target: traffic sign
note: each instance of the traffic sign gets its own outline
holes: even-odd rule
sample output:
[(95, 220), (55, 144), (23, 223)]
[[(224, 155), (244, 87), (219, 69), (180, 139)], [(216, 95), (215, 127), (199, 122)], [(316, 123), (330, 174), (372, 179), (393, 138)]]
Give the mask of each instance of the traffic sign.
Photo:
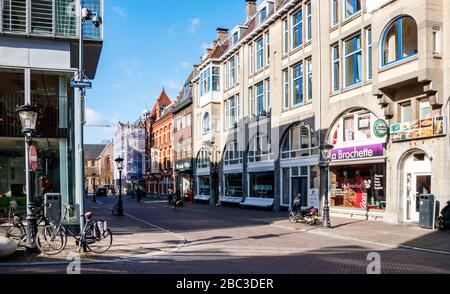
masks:
[(92, 87), (92, 82), (88, 80), (73, 80), (71, 81), (70, 82), (70, 87), (73, 88), (87, 89), (91, 89)]
[(33, 172), (36, 172), (38, 164), (37, 150), (36, 150), (35, 146), (32, 145), (30, 148), (29, 153), (29, 163), (30, 167)]

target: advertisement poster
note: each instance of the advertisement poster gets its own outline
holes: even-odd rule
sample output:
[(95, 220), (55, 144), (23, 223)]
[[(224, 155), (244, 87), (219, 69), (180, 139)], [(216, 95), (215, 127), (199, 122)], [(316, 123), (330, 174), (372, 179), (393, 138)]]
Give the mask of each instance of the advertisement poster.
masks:
[(430, 118), (422, 120), (418, 120), (402, 123), (393, 124), (391, 127), (392, 141), (394, 142), (398, 142), (428, 138), (442, 136), (446, 135), (445, 128), (445, 121), (443, 116), (440, 117)]
[(320, 207), (320, 204), (319, 189), (310, 189), (308, 195), (308, 206), (313, 207), (317, 209), (321, 208)]

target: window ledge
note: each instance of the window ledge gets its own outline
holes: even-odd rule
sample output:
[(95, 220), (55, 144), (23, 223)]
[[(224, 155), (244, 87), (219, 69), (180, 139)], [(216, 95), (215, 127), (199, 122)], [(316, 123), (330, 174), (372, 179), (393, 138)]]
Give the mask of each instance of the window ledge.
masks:
[(291, 49), (290, 52), (287, 54), (292, 55), (298, 52), (304, 48), (304, 44), (299, 45), (301, 46)]
[(362, 11), (360, 11), (356, 12), (356, 13), (341, 21), (340, 26), (343, 26), (349, 23), (357, 18), (362, 16)]
[(378, 71), (380, 73), (384, 72), (396, 67), (401, 66), (405, 64), (413, 61), (418, 60), (418, 54), (416, 54), (405, 58), (398, 61), (393, 62), (387, 65), (381, 67)]
[(358, 88), (362, 87), (363, 85), (363, 83), (361, 82), (345, 87), (346, 88), (342, 89), (341, 94), (344, 93), (349, 92)]

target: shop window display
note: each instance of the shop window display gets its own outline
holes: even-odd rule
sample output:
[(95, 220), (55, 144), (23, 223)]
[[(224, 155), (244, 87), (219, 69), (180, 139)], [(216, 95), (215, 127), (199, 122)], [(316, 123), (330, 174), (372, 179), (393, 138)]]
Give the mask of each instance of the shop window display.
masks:
[(210, 195), (210, 177), (208, 176), (201, 176), (199, 177), (198, 178), (198, 187), (199, 195), (206, 195), (206, 196)]
[(242, 190), (243, 185), (242, 180), (242, 174), (238, 173), (239, 174), (225, 174), (224, 177), (224, 186), (225, 196), (230, 197), (243, 197)]
[(332, 187), (331, 192), (331, 206), (335, 207), (374, 210), (386, 210), (385, 181), (385, 164), (374, 164), (372, 165), (336, 166), (331, 168), (331, 183)]
[(249, 173), (250, 193), (250, 197), (263, 198), (274, 198), (274, 172), (261, 172), (257, 173)]

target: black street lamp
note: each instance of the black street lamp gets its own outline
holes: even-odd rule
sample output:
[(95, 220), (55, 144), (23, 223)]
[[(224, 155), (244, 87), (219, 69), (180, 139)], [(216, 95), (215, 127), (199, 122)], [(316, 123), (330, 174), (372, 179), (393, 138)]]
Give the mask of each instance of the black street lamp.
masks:
[(325, 196), (323, 212), (323, 226), (327, 228), (331, 228), (330, 214), (329, 199), (329, 193), (328, 189), (329, 185), (329, 165), (332, 160), (332, 151), (334, 148), (334, 146), (330, 144), (325, 144), (320, 147), (321, 153), (321, 162), (320, 166), (325, 168), (325, 177), (324, 182), (325, 188), (324, 190)]
[(119, 171), (119, 198), (117, 206), (118, 206), (117, 215), (119, 216), (123, 216), (124, 214), (123, 208), (122, 189), (122, 175), (123, 165), (124, 159), (123, 159), (119, 157), (115, 161), (117, 165), (117, 167)]
[(94, 172), (91, 176), (93, 180), (93, 203), (96, 203), (96, 178), (97, 176)]
[(25, 156), (26, 178), (26, 182), (27, 214), (26, 218), (27, 222), (26, 243), (27, 249), (33, 250), (37, 248), (36, 244), (37, 226), (37, 218), (34, 212), (35, 206), (34, 202), (34, 198), (32, 194), (32, 172), (30, 164), (30, 148), (32, 144), (32, 136), (34, 133), (36, 128), (38, 113), (38, 108), (29, 104), (18, 107), (16, 110), (21, 122), (22, 127), (22, 131), (25, 136)]

